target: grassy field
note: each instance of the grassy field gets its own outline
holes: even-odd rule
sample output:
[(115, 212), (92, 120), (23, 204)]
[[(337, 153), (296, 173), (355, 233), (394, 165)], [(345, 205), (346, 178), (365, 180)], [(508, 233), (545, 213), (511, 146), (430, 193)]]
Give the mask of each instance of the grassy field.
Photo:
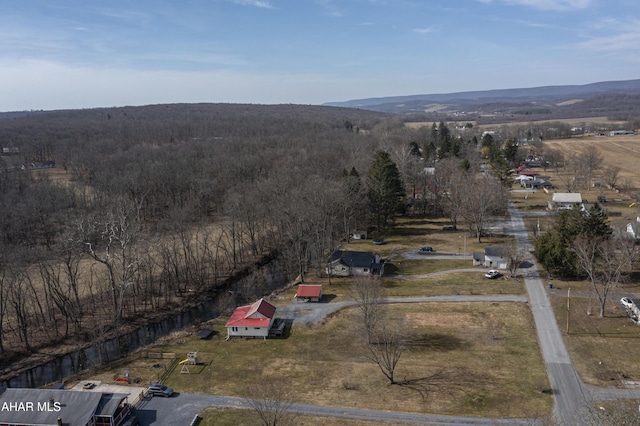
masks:
[(637, 162), (640, 157), (640, 135), (634, 135), (604, 136), (586, 136), (578, 138), (551, 140), (545, 141), (543, 145), (544, 149), (552, 149), (557, 150), (563, 153), (568, 157), (571, 153), (582, 152), (588, 147), (593, 146), (599, 150), (603, 158), (603, 168), (610, 166), (616, 166), (621, 168), (620, 176), (621, 180), (625, 178), (629, 179), (633, 184), (634, 189), (640, 187), (640, 172), (637, 166)]
[[(621, 294), (640, 294), (640, 283), (636, 280), (629, 283), (622, 284), (609, 295), (604, 319), (599, 317), (599, 303), (594, 296), (587, 281), (567, 281), (552, 279), (554, 289), (550, 292), (552, 305), (559, 325), (565, 336), (565, 341), (576, 369), (585, 382), (593, 385), (605, 387), (622, 387), (623, 380), (640, 383), (640, 362), (636, 355), (640, 349), (640, 326), (631, 322), (619, 301)], [(570, 295), (569, 328), (568, 335), (566, 332), (567, 318), (567, 296)]]
[[(533, 321), (527, 305), (519, 303), (473, 303), (408, 304), (389, 305), (391, 317), (403, 321), (411, 338), (409, 349), (400, 360), (396, 375), (401, 379), (420, 379), (437, 373), (437, 378), (412, 386), (390, 385), (374, 364), (365, 358), (366, 349), (354, 326), (357, 309), (344, 309), (318, 326), (295, 326), (287, 339), (225, 341), (224, 319), (212, 322), (216, 335), (209, 341), (185, 334), (153, 349), (178, 354), (178, 359), (185, 358), (187, 352), (196, 351), (203, 364), (190, 368), (190, 374), (181, 373), (178, 366), (165, 382), (180, 392), (243, 396), (248, 387), (262, 382), (275, 380), (287, 387), (296, 402), (386, 410), (491, 417), (537, 416), (550, 412), (551, 402), (546, 375), (538, 347)], [(152, 366), (159, 361), (141, 358), (134, 362), (92, 377), (107, 382), (126, 368), (143, 382), (152, 379), (157, 372)], [(226, 416), (234, 413), (215, 413)]]
[[(287, 339), (225, 341), (224, 317), (210, 323), (217, 333), (210, 341), (197, 339), (191, 330), (170, 336), (149, 350), (176, 354), (178, 360), (185, 358), (188, 351), (196, 351), (203, 364), (190, 368), (190, 374), (180, 373), (181, 366), (169, 374), (166, 383), (180, 392), (243, 396), (249, 385), (275, 379), (286, 385), (297, 402), (386, 410), (488, 417), (537, 417), (549, 414), (552, 401), (531, 315), (527, 305), (519, 303), (465, 303), (389, 304), (392, 316), (406, 323), (413, 343), (400, 360), (396, 377), (416, 380), (436, 373), (438, 377), (417, 387), (389, 385), (377, 366), (365, 358), (366, 348), (354, 328), (357, 310), (349, 307), (313, 326), (295, 325)], [(416, 279), (385, 279), (386, 292), (389, 297), (448, 294), (521, 294), (525, 291), (521, 279), (488, 280), (483, 277), (484, 267), (475, 272), (457, 272)], [(398, 247), (404, 250), (415, 249), (429, 241), (438, 251), (451, 249), (462, 239), (463, 233), (442, 231), (442, 223), (410, 219), (398, 221), (397, 235), (390, 233), (386, 245), (373, 246), (369, 240), (357, 241), (347, 247), (353, 250), (379, 249), (388, 256)], [(109, 383), (126, 369), (143, 384), (156, 379), (171, 365), (170, 361), (140, 357), (90, 377)], [(408, 275), (429, 274), (452, 269), (472, 267), (471, 257), (454, 260), (434, 260), (425, 255), (425, 259), (411, 260), (396, 255), (388, 266), (394, 273)], [(254, 413), (250, 410), (209, 410), (204, 424), (254, 424)], [(330, 283), (309, 273), (306, 282), (323, 282), (327, 301), (332, 302), (349, 299), (349, 280), (333, 278)], [(301, 424), (318, 425), (344, 424), (365, 426), (371, 423), (359, 421), (346, 422), (328, 418), (304, 416)], [(292, 288), (277, 295), (275, 305), (289, 304), (296, 289)], [(505, 238), (487, 239), (488, 244), (504, 243)], [(467, 241), (469, 252), (483, 247)]]
[[(203, 411), (201, 415), (204, 419), (199, 426), (254, 426), (261, 423), (256, 413), (248, 410), (223, 408), (217, 408), (213, 407)], [(401, 423), (379, 422), (341, 418), (304, 415), (296, 415), (292, 418), (287, 418), (292, 423), (301, 426), (395, 426), (406, 425), (406, 423)]]

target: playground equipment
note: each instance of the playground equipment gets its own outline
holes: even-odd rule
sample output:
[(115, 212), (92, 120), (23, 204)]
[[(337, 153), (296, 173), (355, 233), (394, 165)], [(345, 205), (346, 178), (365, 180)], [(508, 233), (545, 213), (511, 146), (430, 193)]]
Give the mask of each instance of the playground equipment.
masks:
[(199, 352), (195, 351), (197, 352), (190, 352), (187, 354), (187, 358), (179, 362), (179, 365), (183, 365), (180, 373), (183, 373), (190, 374), (189, 367), (189, 365), (198, 365), (198, 358), (197, 353)]

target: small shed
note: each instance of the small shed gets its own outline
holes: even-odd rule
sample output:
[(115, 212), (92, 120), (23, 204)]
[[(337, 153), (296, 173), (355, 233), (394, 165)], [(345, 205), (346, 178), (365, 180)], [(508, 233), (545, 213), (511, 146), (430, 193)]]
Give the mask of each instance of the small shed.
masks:
[(302, 301), (306, 302), (310, 301), (315, 302), (320, 302), (322, 298), (322, 285), (300, 284), (298, 287), (295, 297), (298, 302)]

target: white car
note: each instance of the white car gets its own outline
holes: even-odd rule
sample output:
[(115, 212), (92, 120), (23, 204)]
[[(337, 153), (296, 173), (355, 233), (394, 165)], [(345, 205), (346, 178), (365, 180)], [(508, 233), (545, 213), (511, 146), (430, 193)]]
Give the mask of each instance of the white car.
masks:
[(498, 278), (503, 275), (497, 270), (489, 270), (485, 275), (486, 278), (490, 279), (494, 279)]
[(173, 393), (173, 388), (169, 387), (165, 385), (155, 383), (150, 385), (147, 391), (147, 395), (154, 396), (158, 396), (169, 397), (174, 394)]
[(629, 309), (633, 307), (635, 303), (634, 303), (632, 299), (628, 297), (624, 297), (619, 300), (624, 307)]

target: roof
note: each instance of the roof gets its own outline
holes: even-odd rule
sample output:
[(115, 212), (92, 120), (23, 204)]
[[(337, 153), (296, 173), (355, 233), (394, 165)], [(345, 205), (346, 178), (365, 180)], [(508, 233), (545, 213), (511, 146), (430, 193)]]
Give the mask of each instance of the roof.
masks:
[(347, 266), (352, 267), (365, 267), (369, 268), (376, 261), (374, 253), (370, 252), (359, 252), (351, 251), (335, 250), (329, 260), (330, 264), (336, 261), (343, 263)]
[(485, 246), (484, 249), (484, 254), (487, 256), (500, 256), (500, 257), (504, 256), (507, 248), (503, 246)]
[(554, 193), (552, 197), (552, 201), (560, 203), (582, 203), (581, 193)]
[(264, 299), (260, 299), (252, 304), (239, 307), (235, 310), (226, 324), (226, 327), (270, 327), (271, 319), (275, 316), (276, 307), (268, 302)]
[(311, 298), (316, 297), (320, 297), (322, 293), (322, 285), (298, 285), (297, 294), (296, 292), (296, 297), (309, 297)]
[[(122, 400), (128, 397), (128, 394), (105, 394), (97, 392), (89, 392), (68, 390), (50, 389), (7, 388), (0, 398), (0, 424), (43, 425), (58, 425), (57, 420), (59, 416), (65, 425), (84, 425), (90, 422), (95, 413), (110, 416), (114, 414)], [(3, 410), (5, 402), (10, 409), (14, 403), (15, 410)], [(60, 407), (59, 411), (55, 411), (56, 407)]]

